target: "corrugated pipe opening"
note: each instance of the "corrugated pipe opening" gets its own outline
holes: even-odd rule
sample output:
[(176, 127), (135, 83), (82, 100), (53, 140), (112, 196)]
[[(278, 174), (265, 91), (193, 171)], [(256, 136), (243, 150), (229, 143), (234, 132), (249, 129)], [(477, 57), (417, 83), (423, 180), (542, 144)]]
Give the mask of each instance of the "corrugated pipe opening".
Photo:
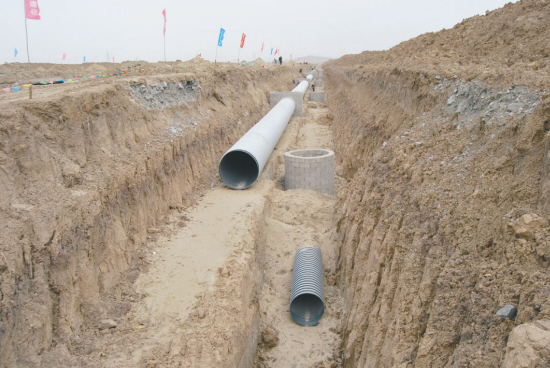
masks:
[(240, 150), (235, 150), (226, 153), (222, 158), (219, 165), (219, 171), (221, 180), (229, 187), (233, 189), (246, 189), (257, 181), (260, 173), (259, 165), (255, 157), (248, 152)]
[(324, 300), (324, 284), (321, 249), (312, 247), (298, 248), (295, 256), (291, 297), (290, 310), (291, 316), (296, 323), (303, 326), (314, 326), (318, 324), (324, 312), (325, 307)]

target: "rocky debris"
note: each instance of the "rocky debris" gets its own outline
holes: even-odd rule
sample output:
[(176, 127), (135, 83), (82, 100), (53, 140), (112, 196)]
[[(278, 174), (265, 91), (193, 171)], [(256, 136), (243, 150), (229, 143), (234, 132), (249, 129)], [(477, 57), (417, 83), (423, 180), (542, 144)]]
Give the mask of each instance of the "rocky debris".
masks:
[[(173, 126), (171, 126), (164, 128), (164, 133), (172, 137), (180, 136), (180, 137), (184, 135), (188, 129), (193, 129), (196, 131), (198, 126), (201, 125), (201, 120), (207, 119), (208, 117), (204, 115), (201, 110), (200, 116), (192, 117), (188, 119), (175, 122)], [(211, 114), (208, 110), (203, 112), (209, 115)]]
[(153, 84), (129, 84), (130, 94), (134, 99), (139, 101), (141, 105), (147, 109), (161, 109), (178, 106), (184, 106), (190, 102), (194, 102), (199, 89), (201, 88), (198, 80), (194, 80), (192, 81), (172, 81), (170, 84), (164, 81)]
[(99, 330), (104, 330), (114, 328), (116, 328), (118, 324), (113, 320), (111, 319), (104, 319), (99, 322), (98, 327)]
[(185, 207), (181, 204), (174, 203), (170, 203), (169, 205), (169, 209), (175, 209), (179, 212), (181, 213), (181, 212)]
[(449, 88), (452, 91), (447, 100), (447, 104), (442, 109), (447, 115), (444, 122), (456, 124), (456, 129), (467, 127), (477, 123), (481, 120), (485, 126), (498, 125), (498, 124), (505, 125), (506, 121), (517, 115), (520, 119), (531, 113), (540, 103), (540, 99), (542, 92), (530, 89), (524, 86), (514, 86), (505, 90), (493, 89), (478, 81), (471, 82), (460, 80), (454, 82), (444, 79), (443, 88), (438, 89), (439, 93), (445, 93)]
[(517, 313), (517, 308), (511, 305), (507, 305), (500, 309), (496, 312), (496, 316), (500, 317), (503, 320), (507, 319), (507, 318), (512, 320), (516, 317)]
[(512, 228), (516, 236), (527, 240), (531, 240), (535, 239), (536, 232), (542, 232), (545, 227), (546, 229), (549, 225), (549, 221), (542, 217), (535, 214), (525, 214), (516, 220), (509, 223), (508, 226)]
[(548, 367), (550, 363), (550, 320), (543, 319), (530, 323), (523, 324), (515, 327), (510, 334), (506, 349), (506, 354), (501, 368), (527, 368)]
[(266, 326), (261, 332), (261, 341), (263, 346), (270, 349), (278, 345), (279, 341), (279, 331), (275, 329), (275, 328), (271, 326)]

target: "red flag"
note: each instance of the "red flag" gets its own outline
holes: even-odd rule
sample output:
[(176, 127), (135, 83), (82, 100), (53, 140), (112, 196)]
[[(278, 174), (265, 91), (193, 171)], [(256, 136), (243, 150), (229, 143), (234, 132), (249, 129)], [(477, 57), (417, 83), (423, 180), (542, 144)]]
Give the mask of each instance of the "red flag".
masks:
[(290, 54), (290, 60), (292, 60), (292, 54)]
[(278, 55), (277, 54), (279, 51), (279, 49), (276, 49), (274, 55)]
[(63, 52), (62, 60), (64, 61), (66, 58), (66, 54), (64, 53)]
[(26, 17), (27, 19), (40, 20), (41, 18), (39, 14), (40, 10), (37, 3), (37, 0), (25, 0), (25, 7)]
[(264, 42), (262, 42), (261, 52), (263, 52), (264, 46)]
[(246, 36), (243, 32), (241, 40), (240, 48), (243, 48), (244, 46)]
[(164, 22), (163, 35), (165, 35), (166, 29), (166, 10), (165, 8), (162, 12), (162, 13), (164, 17)]

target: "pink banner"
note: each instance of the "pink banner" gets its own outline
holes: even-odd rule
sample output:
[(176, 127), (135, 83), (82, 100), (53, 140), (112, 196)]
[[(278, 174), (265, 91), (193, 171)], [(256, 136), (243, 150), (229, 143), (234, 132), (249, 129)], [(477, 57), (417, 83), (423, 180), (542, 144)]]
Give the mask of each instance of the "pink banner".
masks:
[(40, 10), (38, 6), (37, 0), (25, 0), (25, 6), (26, 18), (28, 19), (39, 20), (41, 19), (40, 14)]
[(62, 58), (63, 61), (66, 60), (66, 55), (64, 52)]
[(166, 10), (165, 8), (162, 12), (162, 13), (164, 17), (164, 22), (163, 35), (165, 35), (166, 29)]
[(246, 36), (243, 32), (241, 40), (240, 48), (243, 48), (244, 46)]
[(264, 42), (262, 42), (261, 52), (263, 52), (264, 46)]

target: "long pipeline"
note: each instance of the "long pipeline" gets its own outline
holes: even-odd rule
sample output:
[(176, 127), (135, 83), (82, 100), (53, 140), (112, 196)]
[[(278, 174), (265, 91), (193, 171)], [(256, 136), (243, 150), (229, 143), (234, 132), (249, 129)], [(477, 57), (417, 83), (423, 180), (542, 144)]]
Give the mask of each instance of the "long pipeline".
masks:
[(313, 75), (309, 74), (304, 81), (300, 82), (292, 91), (293, 92), (301, 92), (303, 96), (307, 90), (313, 78)]
[[(284, 98), (278, 103), (236, 143), (222, 156), (219, 165), (219, 172), (221, 180), (230, 188), (235, 189), (247, 189), (257, 181), (275, 146), (282, 135), (295, 109), (295, 102), (290, 98)], [(293, 91), (300, 87), (299, 92), (305, 93), (313, 76), (308, 75), (307, 80), (300, 83)]]

